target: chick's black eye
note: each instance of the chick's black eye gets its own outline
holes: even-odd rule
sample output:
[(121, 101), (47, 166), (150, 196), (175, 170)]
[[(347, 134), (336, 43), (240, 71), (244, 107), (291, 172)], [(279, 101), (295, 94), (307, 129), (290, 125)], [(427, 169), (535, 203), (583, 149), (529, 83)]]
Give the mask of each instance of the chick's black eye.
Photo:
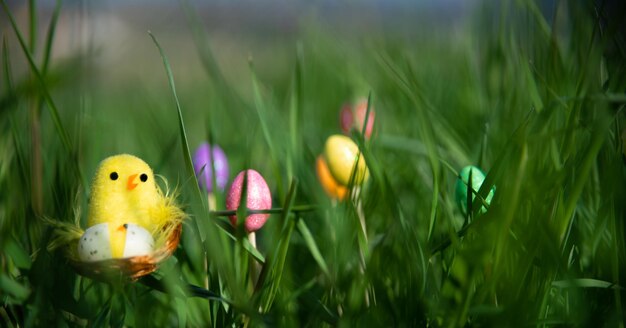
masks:
[(140, 180), (143, 182), (146, 182), (148, 178), (149, 177), (145, 174), (141, 174), (140, 176)]
[(112, 172), (110, 175), (110, 179), (112, 180), (116, 180), (118, 179), (118, 175), (117, 172)]

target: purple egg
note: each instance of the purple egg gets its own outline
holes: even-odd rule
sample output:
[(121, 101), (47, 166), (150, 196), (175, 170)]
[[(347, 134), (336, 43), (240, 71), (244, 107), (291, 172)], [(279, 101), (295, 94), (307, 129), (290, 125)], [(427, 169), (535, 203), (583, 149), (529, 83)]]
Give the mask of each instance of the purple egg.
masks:
[(213, 185), (212, 178), (212, 169), (210, 165), (212, 160), (216, 176), (216, 184), (219, 189), (223, 190), (228, 182), (229, 174), (228, 162), (225, 154), (219, 146), (215, 145), (212, 147), (207, 143), (202, 143), (196, 150), (193, 157), (193, 163), (195, 172), (200, 186), (209, 192), (212, 192)]

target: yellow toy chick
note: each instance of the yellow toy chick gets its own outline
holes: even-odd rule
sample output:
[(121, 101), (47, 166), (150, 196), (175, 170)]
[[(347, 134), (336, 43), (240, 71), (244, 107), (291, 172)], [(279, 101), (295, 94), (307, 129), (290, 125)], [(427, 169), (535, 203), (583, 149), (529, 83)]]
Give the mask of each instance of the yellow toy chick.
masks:
[(145, 255), (149, 255), (155, 249), (155, 239), (157, 246), (181, 222), (185, 215), (175, 204), (172, 196), (164, 195), (156, 184), (154, 175), (151, 168), (140, 158), (126, 154), (122, 154), (105, 158), (100, 164), (93, 179), (88, 215), (87, 229), (78, 242), (78, 256), (83, 261), (88, 262)]

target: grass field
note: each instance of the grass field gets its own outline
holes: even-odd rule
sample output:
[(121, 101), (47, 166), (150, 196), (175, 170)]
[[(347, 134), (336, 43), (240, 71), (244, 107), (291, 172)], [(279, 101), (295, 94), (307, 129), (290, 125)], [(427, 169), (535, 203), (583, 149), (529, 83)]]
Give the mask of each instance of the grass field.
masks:
[[(363, 36), (338, 35), (309, 19), (290, 37), (275, 42), (264, 55), (234, 53), (228, 60), (191, 3), (180, 1), (181, 25), (189, 24), (186, 46), (197, 51), (196, 67), (187, 67), (173, 40), (163, 28), (144, 35), (147, 59), (125, 62), (123, 70), (146, 69), (151, 72), (145, 80), (98, 78), (122, 73), (114, 66), (95, 62), (90, 52), (58, 59), (51, 49), (68, 36), (57, 33), (66, 4), (39, 15), (35, 0), (29, 1), (28, 14), (17, 16), (3, 0), (0, 103), (0, 326), (38, 326), (536, 326), (595, 326), (624, 327), (626, 266), (626, 178), (624, 132), (626, 93), (624, 10), (617, 2), (561, 1), (547, 5), (528, 0), (479, 3), (462, 27), (446, 33), (435, 30), (390, 36), (381, 31)], [(188, 215), (177, 251), (152, 274), (135, 282), (97, 281), (77, 274), (61, 249), (50, 248), (55, 235), (52, 222), (86, 221), (91, 179), (100, 160), (119, 152), (138, 155), (180, 192), (177, 199)], [(209, 206), (206, 192), (198, 188), (190, 161), (194, 150), (205, 139), (221, 146), (228, 156), (231, 181), (238, 172), (250, 167), (263, 174), (272, 192), (274, 212), (257, 237), (259, 251), (253, 251), (241, 229), (233, 229), (220, 211), (225, 210), (224, 192), (216, 192), (216, 209)], [(373, 137), (366, 141), (358, 131), (351, 133), (369, 167), (370, 179), (346, 202), (331, 201), (316, 178), (315, 162), (328, 136), (340, 133), (339, 114), (342, 104), (369, 97), (369, 107), (376, 112)], [(488, 174), (467, 217), (462, 214), (453, 194), (458, 173), (466, 164), (479, 166)], [(485, 214), (479, 210), (492, 185), (496, 192)], [(258, 282), (253, 269), (262, 269)]]

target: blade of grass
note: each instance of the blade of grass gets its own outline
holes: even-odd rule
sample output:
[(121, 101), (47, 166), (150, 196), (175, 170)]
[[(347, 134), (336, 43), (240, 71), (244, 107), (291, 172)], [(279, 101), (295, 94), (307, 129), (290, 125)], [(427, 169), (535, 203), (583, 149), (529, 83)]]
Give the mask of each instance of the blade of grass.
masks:
[[(256, 249), (255, 249), (247, 239), (244, 239), (243, 246), (258, 262), (262, 263), (266, 262), (264, 256)], [(224, 236), (232, 241), (236, 241), (237, 239), (234, 235), (221, 225), (217, 224), (215, 226), (217, 227), (219, 232), (220, 232), (220, 236)], [(228, 213), (223, 216), (229, 216), (236, 215), (236, 211), (223, 211)], [(257, 212), (249, 210), (248, 213), (251, 214), (258, 214)], [(230, 225), (230, 222), (227, 223)]]
[(186, 302), (184, 300), (180, 298), (176, 298), (175, 301), (175, 306), (177, 314), (178, 320), (178, 326), (181, 327), (187, 327), (187, 315), (188, 315)]
[(470, 169), (469, 175), (468, 176), (466, 200), (465, 199), (466, 203), (465, 224), (469, 224), (472, 220), (473, 214), (473, 206), (472, 208), (475, 189), (472, 187), (473, 177), (473, 169)]
[(61, 8), (62, 4), (62, 0), (57, 0), (53, 12), (51, 20), (49, 24), (48, 31), (45, 44), (42, 67), (41, 71), (44, 76), (47, 74), (49, 65), (52, 47), (53, 41), (55, 38), (56, 33), (56, 29)]
[(366, 140), (365, 135), (366, 129), (368, 125), (372, 108), (371, 104), (371, 100), (372, 94), (370, 90), (368, 93), (367, 101), (365, 118), (362, 127), (358, 132), (358, 133), (362, 139), (362, 140)]
[(249, 68), (251, 73), (252, 87), (253, 91), (255, 108), (259, 119), (264, 138), (270, 151), (273, 166), (278, 187), (278, 194), (283, 196), (282, 185), (282, 178), (280, 172), (280, 165), (277, 157), (279, 156), (275, 140), (274, 141), (270, 132), (267, 114), (267, 108), (263, 99), (256, 74), (254, 70), (253, 62), (250, 58), (249, 63)]
[(253, 246), (247, 238), (243, 238), (243, 245), (244, 249), (250, 253), (256, 261), (262, 264), (266, 261), (263, 255), (259, 252), (257, 248)]
[[(207, 121), (205, 125), (206, 129), (207, 141), (210, 146), (210, 164), (208, 168), (206, 166), (202, 169), (210, 169), (211, 183), (212, 193), (214, 197), (221, 196), (223, 194), (217, 191), (221, 191), (218, 186), (218, 182), (215, 165), (216, 165), (215, 157), (213, 155), (213, 150), (216, 145), (213, 134), (211, 111), (210, 110), (206, 112), (207, 117)], [(215, 202), (216, 208), (218, 203), (223, 203), (223, 199), (219, 198), (215, 198)], [(208, 209), (212, 211), (210, 202), (208, 202)], [(202, 177), (202, 172), (196, 175)], [(211, 194), (209, 192), (209, 197)]]
[(37, 34), (37, 8), (35, 0), (29, 0), (28, 10), (29, 14), (29, 46), (30, 52), (34, 54), (36, 50)]
[(16, 267), (22, 269), (30, 269), (32, 264), (31, 260), (28, 254), (25, 249), (23, 249), (19, 242), (12, 238), (4, 245), (6, 253), (13, 261)]
[(303, 52), (301, 43), (298, 43), (296, 49), (296, 62), (294, 75), (291, 90), (289, 110), (290, 151), (289, 154), (287, 178), (289, 180), (293, 179), (294, 172), (293, 165), (296, 159), (300, 158), (299, 151), (300, 138), (299, 117), (298, 113), (302, 107), (302, 60)]
[[(261, 304), (261, 311), (265, 313), (269, 312), (276, 296), (281, 282), (289, 246), (289, 242), (295, 225), (295, 220), (289, 219), (285, 228), (281, 234), (281, 238), (274, 256), (271, 260), (267, 261), (266, 265), (271, 264), (270, 272), (267, 274), (269, 279), (263, 279), (265, 284), (266, 280), (268, 285), (262, 288), (265, 292)], [(261, 277), (265, 276), (263, 275), (264, 269), (261, 274)]]
[(186, 16), (190, 26), (195, 44), (199, 54), (199, 57), (209, 77), (215, 81), (220, 91), (235, 95), (234, 94), (234, 89), (229, 87), (225, 78), (213, 54), (209, 40), (210, 40), (199, 19), (197, 10), (191, 6), (187, 0), (180, 0), (181, 7)]
[[(193, 166), (186, 131), (179, 100), (176, 91), (174, 80), (169, 61), (162, 48), (153, 34), (149, 31), (148, 33), (151, 38), (158, 49), (164, 64), (170, 88), (174, 97), (178, 118), (178, 122), (184, 159), (189, 177), (189, 179), (193, 179), (194, 191), (203, 208), (206, 210), (208, 207), (208, 200), (204, 197), (202, 195)], [(206, 254), (207, 242), (207, 238), (206, 231), (202, 230), (199, 221), (194, 219), (195, 223), (193, 226), (196, 233), (204, 239), (202, 245), (204, 249), (203, 250)], [(223, 246), (224, 240), (221, 235), (219, 240)], [(252, 254), (258, 259), (258, 254)]]
[(0, 273), (0, 291), (3, 291), (3, 294), (12, 296), (19, 300), (24, 300), (28, 297), (31, 292), (31, 290), (25, 286), (16, 281), (4, 273)]
[[(279, 214), (284, 212), (286, 210), (283, 208), (270, 208), (272, 209), (256, 210), (248, 209), (247, 214)], [(291, 207), (291, 212), (298, 213), (302, 213), (314, 211), (318, 210), (318, 206), (314, 205), (299, 205)], [(229, 216), (236, 215), (236, 210), (221, 210), (217, 211), (210, 211), (210, 215), (214, 217), (223, 216)]]
[(318, 264), (326, 276), (330, 278), (330, 273), (328, 267), (324, 258), (321, 254), (317, 245), (313, 237), (304, 220), (299, 219), (297, 225), (299, 231), (304, 239), (306, 244), (314, 259)]
[[(620, 281), (620, 274), (623, 269), (620, 263), (620, 251), (624, 252), (624, 247), (620, 247), (619, 242), (624, 242), (623, 233), (623, 221), (618, 219), (614, 212), (612, 216), (611, 225), (612, 231), (616, 231), (615, 236), (613, 239), (613, 252), (612, 256), (613, 260), (612, 267), (612, 272), (613, 278), (619, 285)], [(615, 290), (614, 295), (616, 312), (619, 314), (619, 317), (623, 317), (624, 309), (622, 306), (622, 295), (621, 291)], [(618, 231), (622, 231), (621, 235)]]
[[(194, 297), (203, 298), (209, 300), (213, 300), (226, 303), (230, 305), (234, 305), (231, 301), (223, 297), (218, 294), (211, 291), (195, 285), (191, 284), (186, 284), (186, 290), (184, 290), (184, 296), (189, 297)], [(165, 293), (169, 292), (168, 291), (161, 280), (157, 279), (154, 275), (148, 275), (143, 277), (139, 281), (139, 283), (143, 284), (155, 290)]]
[[(20, 33), (14, 18), (7, 5), (5, 0), (2, 0), (2, 6), (9, 19), (11, 25), (16, 35), (23, 52), (26, 57), (31, 70), (39, 84), (42, 93), (53, 120), (55, 127), (64, 147), (66, 151), (74, 157), (74, 150), (68, 134), (62, 123), (56, 106), (51, 96), (42, 74), (40, 70), (37, 67), (32, 56), (25, 43), (24, 39)], [(83, 179), (80, 173), (81, 181), (87, 181)], [(80, 170), (79, 166), (77, 165), (77, 170)]]
[[(518, 209), (519, 204), (523, 196), (522, 191), (523, 181), (528, 169), (528, 165), (529, 157), (527, 144), (524, 143), (521, 147), (520, 152), (517, 169), (514, 176), (510, 189), (510, 193), (508, 205), (502, 216), (501, 227), (502, 231), (508, 231), (510, 228), (513, 220)], [(497, 272), (503, 264), (500, 257), (503, 256), (505, 249), (503, 246), (506, 234), (500, 234), (496, 236), (494, 244), (495, 246), (493, 264), (494, 272)]]
[(283, 273), (292, 233), (295, 226), (295, 219), (290, 219), (291, 208), (295, 200), (298, 183), (298, 179), (293, 178), (285, 203), (285, 207), (281, 219), (284, 223), (284, 227), (281, 233), (279, 243), (271, 257), (267, 261), (263, 267), (255, 289), (255, 293), (261, 292), (260, 303), (260, 308), (263, 313), (267, 313), (271, 308), (281, 283)]
[(554, 281), (552, 282), (552, 286), (563, 289), (566, 288), (593, 288), (610, 289), (625, 290), (624, 288), (614, 283), (609, 282), (595, 279), (583, 278), (578, 279), (573, 279)]
[(559, 228), (559, 237), (563, 246), (565, 246), (565, 242), (567, 241), (569, 234), (566, 234), (568, 227), (571, 223), (576, 206), (587, 182), (593, 165), (603, 144), (606, 137), (606, 129), (610, 127), (610, 120), (606, 119), (601, 119), (594, 125), (593, 135), (589, 146), (578, 170), (577, 177), (566, 202), (564, 211), (562, 216), (563, 220)]
[(181, 143), (183, 151), (183, 156), (189, 178), (196, 182), (194, 190), (198, 198), (206, 208), (206, 204), (198, 183), (193, 166), (191, 155), (188, 143), (188, 140), (180, 104), (177, 94), (173, 74), (168, 59), (156, 38), (150, 30), (148, 33), (158, 50), (162, 59), (168, 80), (169, 86), (174, 98), (177, 112), (179, 130), (181, 139)]
[(433, 191), (431, 201), (431, 207), (429, 220), (428, 237), (428, 241), (432, 236), (436, 222), (440, 183), (440, 168), (438, 158), (440, 159), (434, 138), (433, 126), (427, 123), (433, 123), (435, 120), (431, 118), (428, 112), (423, 108), (430, 109), (434, 108), (422, 93), (421, 89), (414, 76), (409, 75), (408, 78), (401, 74), (399, 69), (386, 58), (382, 55), (377, 58), (382, 61), (382, 66), (394, 77), (394, 81), (400, 88), (405, 95), (416, 107), (417, 119), (420, 125), (418, 130), (427, 151), (433, 179)]
[[(184, 122), (180, 105), (176, 91), (173, 75), (168, 59), (156, 38), (151, 32), (148, 32), (154, 43), (158, 49), (164, 64), (170, 88), (174, 97), (178, 116), (178, 122), (184, 158), (189, 178), (194, 180), (194, 191), (204, 210), (208, 210), (208, 200), (202, 195), (193, 166)], [(202, 231), (199, 220), (195, 220), (194, 228), (196, 233), (204, 239), (202, 244), (203, 250), (206, 254), (210, 243), (215, 243), (207, 238), (207, 233), (210, 233), (214, 230), (208, 231)], [(223, 249), (227, 250), (229, 246), (224, 244), (226, 240), (223, 234), (213, 235)], [(252, 246), (248, 245), (244, 248), (253, 255), (253, 257), (262, 262), (263, 259), (258, 252), (251, 252)], [(231, 270), (227, 270), (224, 266), (220, 268), (227, 274), (227, 277), (232, 278), (229, 274)], [(230, 266), (229, 269), (233, 269), (232, 272), (236, 274), (238, 266)], [(217, 226), (223, 231), (225, 230), (218, 225)]]
[(3, 35), (2, 55), (3, 59), (3, 67), (4, 75), (3, 77), (6, 89), (6, 93), (11, 96), (14, 92), (13, 81), (11, 71), (11, 67), (9, 49), (8, 44), (7, 37)]
[[(427, 150), (433, 181), (433, 189), (432, 193), (428, 233), (427, 240), (430, 240), (436, 223), (438, 203), (440, 191), (440, 162), (436, 159), (440, 158), (437, 148), (435, 134), (432, 126), (426, 123), (434, 121), (429, 112), (420, 108), (425, 106), (427, 110), (434, 108), (426, 96), (421, 90), (421, 88), (415, 76), (409, 73), (408, 77), (410, 80), (405, 82), (410, 84), (413, 90), (417, 91), (417, 96), (413, 93), (407, 94), (417, 108), (418, 118), (420, 124), (419, 133), (425, 144)], [(409, 68), (411, 63), (407, 61)]]
[(247, 196), (248, 192), (248, 170), (244, 171), (241, 191), (239, 198), (239, 205), (236, 210), (236, 219), (235, 234), (236, 238), (235, 249), (233, 260), (233, 263), (236, 263), (235, 270), (235, 279), (240, 285), (245, 286), (247, 285), (248, 277), (248, 257), (243, 254), (243, 244), (242, 240), (247, 239), (246, 234), (245, 223), (248, 216), (248, 210), (247, 206), (248, 198)]
[(102, 305), (100, 310), (99, 310), (97, 315), (91, 320), (90, 319), (90, 324), (96, 327), (101, 327), (110, 326), (111, 306), (111, 298), (112, 300), (111, 296), (106, 303)]

